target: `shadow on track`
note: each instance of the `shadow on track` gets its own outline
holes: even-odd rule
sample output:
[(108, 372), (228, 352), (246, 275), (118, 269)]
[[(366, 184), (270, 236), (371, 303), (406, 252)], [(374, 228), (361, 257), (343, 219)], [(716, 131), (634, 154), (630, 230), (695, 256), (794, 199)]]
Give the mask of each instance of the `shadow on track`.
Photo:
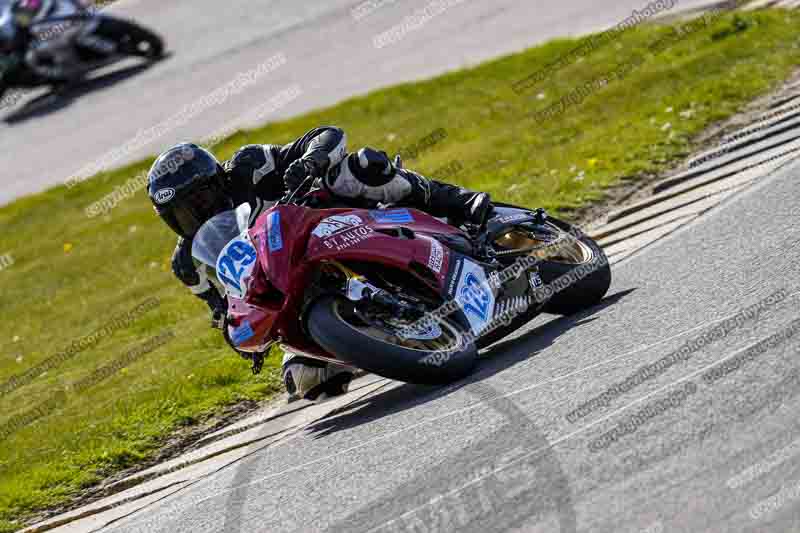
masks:
[(451, 385), (442, 387), (405, 384), (356, 402), (330, 414), (320, 421), (308, 427), (307, 431), (315, 438), (321, 438), (342, 430), (347, 430), (446, 396), (460, 389), (483, 381), (522, 362), (530, 360), (552, 345), (555, 340), (567, 331), (594, 321), (593, 315), (617, 303), (636, 289), (631, 289), (607, 297), (599, 304), (581, 313), (570, 316), (560, 317), (528, 331), (516, 337), (499, 341), (482, 352), (479, 365), (475, 372), (463, 380)]
[(158, 62), (148, 62), (129, 66), (94, 77), (88, 78), (74, 85), (59, 91), (52, 90), (25, 103), (21, 108), (14, 111), (4, 118), (3, 122), (9, 125), (21, 123), (31, 119), (42, 117), (66, 108), (79, 98), (87, 94), (105, 89), (122, 82), (139, 74), (154, 66)]

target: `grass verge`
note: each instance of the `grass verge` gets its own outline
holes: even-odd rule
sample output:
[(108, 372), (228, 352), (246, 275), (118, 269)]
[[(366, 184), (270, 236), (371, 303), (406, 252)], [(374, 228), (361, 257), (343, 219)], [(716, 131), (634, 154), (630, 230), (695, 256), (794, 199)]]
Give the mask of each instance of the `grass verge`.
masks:
[[(0, 255), (10, 254), (14, 261), (0, 271), (0, 384), (35, 367), (47, 371), (0, 395), (0, 427), (13, 427), (0, 446), (0, 532), (13, 531), (39, 510), (61, 504), (108, 475), (151, 456), (173, 429), (192, 424), (225, 404), (268, 396), (278, 390), (274, 358), (262, 376), (255, 378), (209, 326), (206, 308), (175, 282), (168, 268), (174, 238), (154, 215), (143, 192), (123, 202), (107, 215), (89, 219), (84, 209), (151, 164), (145, 161), (96, 177), (72, 189), (58, 187), (0, 208)], [(662, 170), (691, 151), (693, 138), (711, 123), (724, 119), (787, 77), (800, 59), (796, 30), (800, 15), (786, 10), (723, 16), (690, 32), (652, 25), (636, 28), (520, 95), (511, 90), (512, 83), (546, 66), (579, 44), (577, 40), (559, 40), (467, 70), (450, 73), (431, 80), (384, 89), (293, 119), (233, 135), (216, 148), (223, 157), (244, 143), (285, 142), (322, 123), (345, 127), (352, 148), (368, 144), (393, 152), (434, 134), (435, 141), (406, 164), (424, 173), (492, 193), (497, 199), (559, 211), (579, 207), (602, 197), (604, 189), (621, 181)], [(110, 320), (152, 297), (158, 298), (158, 305), (118, 327), (108, 327)], [(584, 86), (593, 86), (556, 115), (539, 113)], [(143, 342), (163, 332), (175, 333), (167, 342), (142, 353), (131, 351)], [(71, 356), (69, 347), (76, 339), (78, 347)], [(57, 366), (44, 363), (56, 355)]]

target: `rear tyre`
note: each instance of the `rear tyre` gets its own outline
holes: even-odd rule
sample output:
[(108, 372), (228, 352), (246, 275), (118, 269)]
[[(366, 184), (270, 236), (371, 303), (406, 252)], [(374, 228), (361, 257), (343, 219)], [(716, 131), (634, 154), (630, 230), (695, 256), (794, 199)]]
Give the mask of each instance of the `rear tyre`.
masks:
[[(495, 250), (502, 254), (517, 252), (523, 254), (527, 253), (539, 260), (539, 274), (544, 285), (534, 291), (536, 301), (545, 303), (543, 311), (551, 314), (570, 315), (594, 306), (602, 300), (610, 287), (611, 272), (605, 253), (596, 242), (572, 225), (549, 216), (545, 221), (537, 225), (522, 223), (506, 231), (495, 240)], [(509, 205), (496, 204), (506, 208), (519, 209)]]
[(555, 219), (549, 220), (565, 231), (571, 232), (574, 237), (567, 237), (585, 254), (581, 262), (545, 261), (540, 266), (540, 275), (545, 285), (544, 291), (552, 294), (544, 309), (548, 313), (562, 315), (571, 315), (587, 309), (599, 303), (605, 296), (611, 284), (611, 272), (609, 262), (602, 248), (592, 239), (576, 228)]
[(470, 374), (477, 362), (477, 349), (474, 343), (464, 338), (463, 328), (454, 322), (443, 318), (425, 341), (411, 341), (416, 347), (404, 346), (409, 342), (359, 320), (354, 303), (341, 297), (323, 296), (312, 307), (308, 315), (308, 331), (315, 342), (344, 362), (380, 376), (410, 383), (436, 385), (456, 381)]
[(104, 18), (96, 30), (99, 35), (113, 40), (118, 43), (119, 51), (126, 55), (141, 57), (154, 60), (164, 57), (164, 43), (161, 37), (149, 30), (133, 22), (111, 18)]

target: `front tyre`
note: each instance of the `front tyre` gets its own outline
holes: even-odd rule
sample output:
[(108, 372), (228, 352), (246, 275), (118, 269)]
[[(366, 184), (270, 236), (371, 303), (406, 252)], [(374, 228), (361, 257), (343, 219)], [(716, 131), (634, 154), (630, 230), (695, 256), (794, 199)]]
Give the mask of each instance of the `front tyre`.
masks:
[(355, 303), (341, 297), (323, 296), (312, 307), (308, 316), (308, 331), (315, 342), (344, 362), (380, 376), (409, 383), (436, 385), (456, 381), (470, 374), (477, 362), (477, 349), (471, 338), (465, 335), (462, 327), (456, 323), (442, 318), (436, 323), (410, 333), (399, 325), (395, 331), (371, 323), (360, 315)]

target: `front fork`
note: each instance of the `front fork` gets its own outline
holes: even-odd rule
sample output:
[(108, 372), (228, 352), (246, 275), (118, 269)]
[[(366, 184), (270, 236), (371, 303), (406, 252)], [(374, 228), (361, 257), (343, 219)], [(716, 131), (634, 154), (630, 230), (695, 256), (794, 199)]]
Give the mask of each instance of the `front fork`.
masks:
[(343, 265), (337, 262), (332, 262), (331, 265), (340, 270), (345, 277), (346, 281), (344, 296), (354, 302), (360, 302), (367, 301), (390, 309), (399, 316), (405, 316), (420, 312), (420, 309), (410, 305), (396, 298), (391, 293), (372, 284), (362, 275), (355, 272)]

